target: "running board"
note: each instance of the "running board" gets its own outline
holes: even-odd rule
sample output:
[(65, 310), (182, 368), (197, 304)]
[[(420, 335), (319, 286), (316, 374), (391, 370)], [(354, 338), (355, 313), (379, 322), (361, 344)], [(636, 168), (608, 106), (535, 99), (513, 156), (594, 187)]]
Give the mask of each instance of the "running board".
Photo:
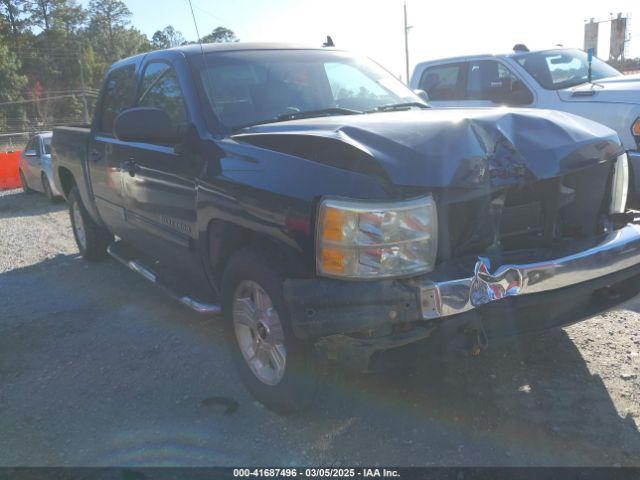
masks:
[(210, 304), (201, 302), (189, 296), (178, 294), (168, 287), (161, 283), (157, 275), (150, 269), (145, 266), (137, 259), (128, 259), (123, 255), (117, 252), (118, 242), (108, 246), (107, 251), (111, 257), (129, 268), (157, 286), (165, 293), (185, 306), (198, 313), (208, 315), (218, 315), (222, 312), (219, 304)]

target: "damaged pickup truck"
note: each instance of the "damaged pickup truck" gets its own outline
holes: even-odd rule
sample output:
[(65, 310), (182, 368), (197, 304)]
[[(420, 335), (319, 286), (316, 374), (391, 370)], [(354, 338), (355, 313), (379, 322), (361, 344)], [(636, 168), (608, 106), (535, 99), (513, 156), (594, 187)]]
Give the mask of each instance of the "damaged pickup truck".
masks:
[(118, 62), (108, 71), (90, 127), (57, 127), (52, 141), (55, 184), (68, 200), (73, 230), (81, 255), (91, 261), (113, 256), (185, 305), (206, 315), (223, 314), (228, 342), (244, 384), (262, 402), (280, 413), (301, 407), (313, 395), (314, 366), (319, 357), (340, 361), (362, 370), (376, 369), (401, 352), (440, 348), (453, 342), (477, 349), (492, 338), (512, 336), (571, 324), (620, 304), (640, 292), (640, 228), (625, 206), (629, 180), (627, 158), (615, 132), (599, 124), (559, 111), (500, 109), (432, 110), (418, 96), (373, 62), (339, 50), (239, 43), (183, 47), (141, 55)]

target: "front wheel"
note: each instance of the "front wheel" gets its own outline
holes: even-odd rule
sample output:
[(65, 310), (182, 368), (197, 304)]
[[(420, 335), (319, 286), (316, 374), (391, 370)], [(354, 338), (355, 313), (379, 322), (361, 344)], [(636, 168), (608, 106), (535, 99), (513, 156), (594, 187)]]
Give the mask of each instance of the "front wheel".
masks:
[(271, 252), (257, 248), (248, 248), (236, 252), (229, 261), (224, 273), (222, 285), (223, 307), (226, 335), (236, 367), (245, 386), (256, 399), (275, 412), (282, 414), (292, 413), (307, 406), (313, 397), (317, 384), (317, 374), (311, 354), (312, 347), (294, 337), (282, 293), (283, 282), (286, 277), (282, 263), (275, 260)]
[(42, 185), (43, 191), (51, 203), (55, 203), (58, 201), (58, 197), (54, 195), (49, 181), (47, 176), (43, 171), (41, 178)]
[(107, 230), (95, 222), (87, 212), (82, 202), (78, 189), (74, 185), (69, 195), (69, 200), (70, 218), (75, 240), (81, 255), (85, 259), (91, 261), (98, 261), (107, 258), (107, 248), (113, 240), (113, 235)]
[(19, 170), (19, 176), (23, 192), (23, 193), (28, 194), (33, 194), (35, 191), (29, 187), (23, 172), (22, 170)]

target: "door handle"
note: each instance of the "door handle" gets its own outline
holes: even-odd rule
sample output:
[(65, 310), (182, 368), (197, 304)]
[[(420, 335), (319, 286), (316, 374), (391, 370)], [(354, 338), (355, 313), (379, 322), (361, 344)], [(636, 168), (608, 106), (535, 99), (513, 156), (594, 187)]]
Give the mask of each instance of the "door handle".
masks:
[(122, 169), (128, 172), (131, 177), (134, 177), (136, 173), (140, 171), (140, 167), (135, 160), (131, 159), (124, 161), (122, 165)]
[(90, 153), (91, 159), (97, 162), (98, 161), (102, 158), (101, 157), (100, 151), (93, 149)]

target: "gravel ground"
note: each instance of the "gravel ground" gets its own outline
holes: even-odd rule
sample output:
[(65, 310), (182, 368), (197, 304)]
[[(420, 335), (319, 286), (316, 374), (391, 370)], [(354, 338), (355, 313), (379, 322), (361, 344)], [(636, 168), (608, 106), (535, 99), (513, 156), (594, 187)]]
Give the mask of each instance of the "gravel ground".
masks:
[(460, 356), (451, 359), (440, 376), (424, 373), (361, 376), (333, 370), (315, 408), (305, 414), (279, 418), (249, 398), (232, 369), (218, 320), (198, 317), (164, 297), (154, 287), (112, 260), (92, 265), (80, 259), (73, 241), (65, 204), (50, 205), (43, 196), (11, 191), (0, 194), (0, 466), (210, 465), (640, 465), (640, 298), (621, 308), (572, 327), (505, 345), (495, 345), (477, 358)]

